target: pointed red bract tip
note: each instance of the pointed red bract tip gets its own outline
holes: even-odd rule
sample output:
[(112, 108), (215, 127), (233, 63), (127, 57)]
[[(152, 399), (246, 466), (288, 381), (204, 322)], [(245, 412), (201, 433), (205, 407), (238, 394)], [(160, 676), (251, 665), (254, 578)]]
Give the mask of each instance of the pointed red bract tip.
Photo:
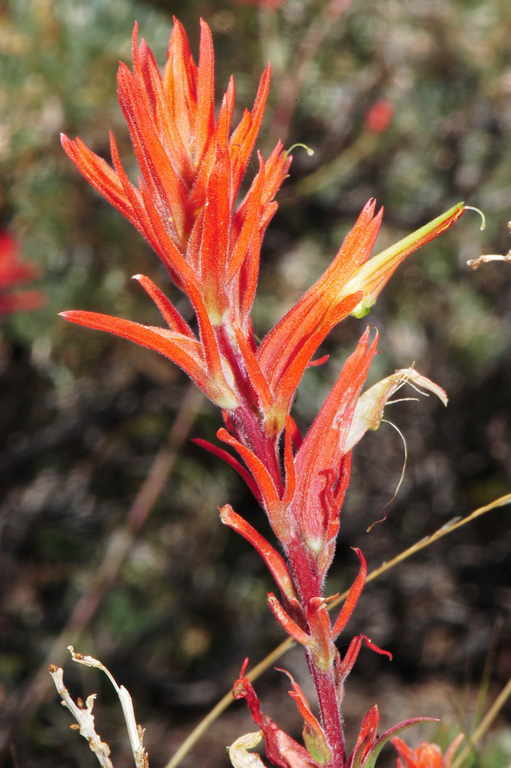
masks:
[(249, 657), (246, 657), (242, 663), (242, 664), (239, 675), (240, 678), (244, 677), (248, 668), (249, 662)]

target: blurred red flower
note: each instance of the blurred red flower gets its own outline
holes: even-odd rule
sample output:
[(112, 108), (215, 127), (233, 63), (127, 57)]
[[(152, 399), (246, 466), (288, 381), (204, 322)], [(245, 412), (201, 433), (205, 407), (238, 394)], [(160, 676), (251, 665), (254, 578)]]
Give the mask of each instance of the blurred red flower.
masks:
[(38, 291), (19, 291), (11, 292), (11, 288), (16, 285), (37, 278), (38, 273), (36, 268), (22, 261), (19, 257), (19, 246), (16, 240), (5, 230), (0, 230), (0, 314), (8, 314), (13, 312), (31, 310), (40, 306), (44, 300), (43, 294)]
[(368, 131), (372, 133), (383, 133), (389, 126), (394, 114), (394, 107), (391, 102), (385, 99), (380, 99), (373, 104), (368, 111), (365, 117), (365, 126)]

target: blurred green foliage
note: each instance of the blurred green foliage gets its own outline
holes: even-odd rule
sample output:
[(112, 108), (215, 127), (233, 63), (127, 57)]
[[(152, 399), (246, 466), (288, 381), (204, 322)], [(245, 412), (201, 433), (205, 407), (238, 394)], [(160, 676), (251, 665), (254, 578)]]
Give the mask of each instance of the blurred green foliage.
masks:
[[(365, 322), (348, 321), (324, 344), (332, 362), (307, 374), (296, 408), (300, 424), (309, 424), (342, 361), (367, 320), (383, 331), (374, 379), (415, 360), (418, 368), (447, 388), (452, 402), (445, 413), (432, 403), (398, 405), (392, 416), (407, 436), (409, 459), (406, 480), (387, 522), (365, 538), (365, 527), (380, 515), (399, 477), (403, 452), (391, 429), (369, 436), (358, 451), (333, 590), (349, 582), (354, 566), (347, 545), (362, 545), (373, 566), (452, 517), (509, 490), (511, 458), (510, 402), (511, 274), (508, 265), (493, 264), (471, 273), (464, 263), (483, 252), (506, 252), (510, 246), (506, 222), (511, 216), (511, 18), (507, 0), (359, 1), (327, 29), (306, 69), (295, 102), (287, 103), (305, 34), (324, 9), (325, 0), (287, 0), (277, 14), (227, 0), (153, 0), (12, 0), (0, 9), (0, 223), (19, 238), (24, 258), (39, 266), (47, 304), (37, 312), (15, 315), (4, 323), (0, 343), (1, 405), (2, 563), (6, 587), (1, 600), (0, 707), (7, 713), (1, 734), (11, 738), (14, 765), (89, 765), (91, 760), (49, 690), (42, 706), (19, 708), (49, 648), (94, 575), (117, 526), (122, 526), (139, 488), (179, 414), (187, 386), (180, 373), (155, 356), (119, 340), (64, 325), (55, 315), (64, 308), (94, 309), (154, 323), (153, 310), (128, 277), (143, 271), (164, 285), (165, 275), (143, 240), (79, 176), (59, 148), (59, 131), (80, 136), (107, 158), (107, 130), (114, 128), (130, 172), (136, 174), (115, 93), (116, 61), (128, 60), (133, 19), (162, 62), (173, 12), (184, 22), (195, 42), (199, 14), (211, 23), (216, 39), (219, 93), (231, 71), (237, 76), (239, 106), (251, 102), (264, 60), (271, 57), (274, 71), (272, 99), (260, 145), (266, 150), (284, 130), (286, 143), (304, 142), (315, 149), (313, 157), (297, 147), (280, 210), (268, 233), (255, 320), (261, 336), (329, 262), (365, 199), (375, 195), (387, 208), (379, 250), (462, 198), (485, 209), (488, 225), (484, 233), (469, 214), (448, 234), (405, 263)], [(228, 499), (264, 530), (258, 511), (234, 475), (186, 441), (168, 482), (112, 588), (104, 596), (77, 647), (100, 657), (132, 691), (155, 761), (164, 761), (207, 707), (229, 686), (244, 655), (260, 658), (281, 636), (265, 609), (267, 578), (255, 554), (217, 523), (215, 508)], [(364, 658), (349, 684), (347, 722), (359, 720), (365, 706), (378, 699), (386, 722), (416, 714), (445, 715), (469, 733), (483, 664), (490, 658), (488, 701), (510, 674), (510, 538), (505, 512), (499, 511), (369, 588), (351, 630), (364, 630), (396, 655), (391, 673), (378, 658)], [(251, 727), (242, 709), (229, 713), (190, 759), (209, 767), (223, 763), (223, 746)], [(87, 692), (101, 687), (101, 729), (124, 758), (126, 749), (110, 693), (91, 673), (68, 671), (69, 680)], [(489, 742), (480, 765), (505, 768), (510, 755), (509, 727)], [(391, 123), (382, 133), (371, 133), (365, 120), (371, 107), (381, 99), (394, 108)], [(260, 685), (282, 719), (292, 714), (274, 674)], [(212, 439), (219, 420), (211, 407), (202, 406), (192, 434)], [(300, 656), (291, 655), (291, 667), (301, 676)]]

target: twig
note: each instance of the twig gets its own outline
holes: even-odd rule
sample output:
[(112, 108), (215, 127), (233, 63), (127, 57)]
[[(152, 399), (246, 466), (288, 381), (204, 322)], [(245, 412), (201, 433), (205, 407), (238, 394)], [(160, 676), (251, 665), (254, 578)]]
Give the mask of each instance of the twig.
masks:
[[(504, 506), (511, 503), (511, 492), (496, 499), (488, 504), (473, 511), (461, 519), (454, 519), (443, 526), (434, 533), (420, 540), (389, 561), (385, 562), (369, 574), (367, 582), (373, 581), (405, 560), (461, 527), (477, 519), (493, 509)], [(176, 768), (201, 737), (213, 723), (230, 705), (234, 700), (230, 690), (217, 703), (197, 725), (182, 743), (170, 760), (166, 764), (165, 768)], [(294, 646), (294, 641), (288, 638), (273, 649), (265, 658), (252, 668), (246, 676), (252, 681), (256, 679), (286, 652)], [(333, 609), (347, 597), (348, 589), (335, 600), (329, 603), (329, 608)]]
[(64, 684), (63, 679), (63, 669), (54, 665), (50, 665), (49, 669), (49, 673), (61, 698), (61, 704), (67, 708), (76, 721), (78, 725), (73, 724), (69, 727), (79, 730), (81, 736), (87, 740), (90, 749), (95, 755), (102, 768), (114, 768), (110, 758), (110, 746), (100, 738), (95, 729), (94, 716), (92, 713), (95, 700), (96, 694), (89, 695), (84, 703), (79, 699), (76, 703), (72, 698)]
[[(63, 682), (63, 669), (52, 664), (49, 668), (49, 672), (62, 699), (61, 703), (68, 709), (79, 725), (69, 727), (79, 729), (81, 735), (88, 741), (90, 749), (96, 756), (102, 768), (114, 768), (110, 759), (110, 746), (101, 740), (95, 729), (94, 717), (92, 713), (96, 694), (89, 695), (84, 704), (81, 699), (73, 700)], [(149, 768), (148, 755), (143, 743), (144, 729), (137, 723), (132, 699), (130, 693), (123, 685), (119, 686), (109, 669), (103, 665), (101, 661), (93, 657), (75, 652), (73, 646), (67, 646), (73, 661), (79, 664), (102, 671), (108, 678), (116, 693), (120, 702), (127, 731), (134, 762), (136, 768)]]
[(134, 710), (133, 702), (128, 690), (123, 685), (119, 686), (112, 674), (107, 667), (103, 665), (101, 661), (91, 656), (75, 652), (73, 646), (67, 646), (73, 661), (84, 666), (101, 670), (106, 675), (114, 689), (120, 701), (130, 743), (131, 750), (134, 760), (136, 768), (149, 768), (148, 756), (143, 743), (144, 729), (137, 723)]
[(506, 254), (483, 254), (477, 258), (471, 259), (467, 261), (467, 266), (474, 270), (478, 269), (481, 265), (492, 262), (499, 261), (504, 262), (511, 263), (511, 250)]

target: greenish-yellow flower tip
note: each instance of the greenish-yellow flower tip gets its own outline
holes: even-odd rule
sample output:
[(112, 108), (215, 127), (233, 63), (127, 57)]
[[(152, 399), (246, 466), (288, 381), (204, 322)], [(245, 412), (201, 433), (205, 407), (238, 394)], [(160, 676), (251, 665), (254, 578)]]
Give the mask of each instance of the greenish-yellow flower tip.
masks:
[(361, 319), (368, 315), (372, 308), (375, 304), (376, 300), (371, 297), (366, 297), (360, 301), (351, 314), (354, 318)]
[(467, 208), (463, 202), (459, 202), (448, 210), (368, 260), (360, 267), (357, 273), (344, 288), (345, 293), (353, 293), (359, 290), (363, 291), (364, 297), (355, 308), (351, 314), (357, 318), (364, 318), (376, 302), (379, 294), (398, 266), (412, 253), (445, 231), (459, 219)]

